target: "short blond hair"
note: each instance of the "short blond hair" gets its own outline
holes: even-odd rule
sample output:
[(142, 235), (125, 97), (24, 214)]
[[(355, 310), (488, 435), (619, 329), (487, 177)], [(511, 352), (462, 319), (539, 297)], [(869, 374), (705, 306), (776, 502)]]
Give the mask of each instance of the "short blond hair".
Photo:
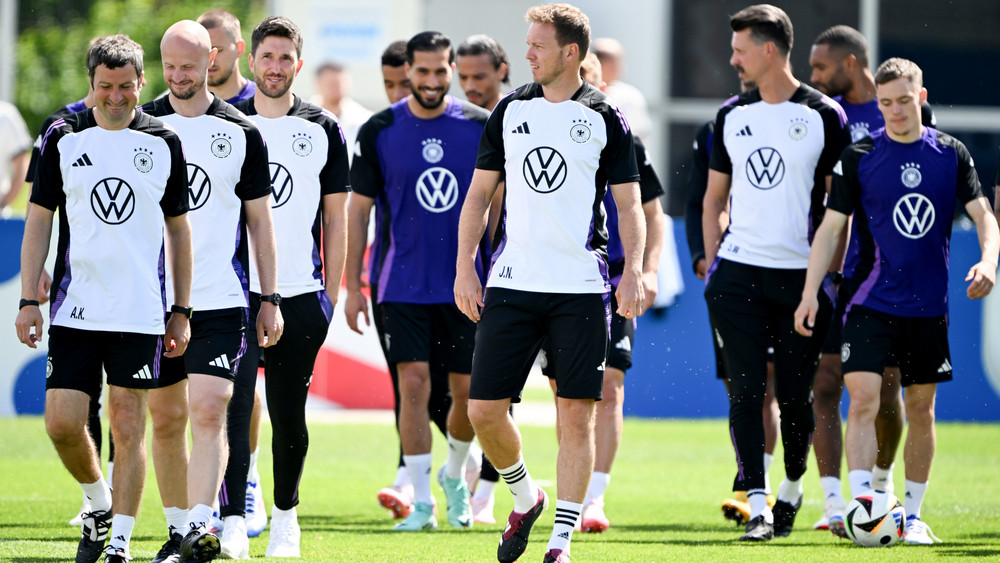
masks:
[(550, 24), (555, 28), (557, 41), (561, 47), (574, 43), (578, 45), (581, 62), (588, 52), (591, 39), (591, 31), (589, 19), (579, 8), (566, 3), (557, 3), (531, 7), (527, 12), (525, 18), (529, 23)]

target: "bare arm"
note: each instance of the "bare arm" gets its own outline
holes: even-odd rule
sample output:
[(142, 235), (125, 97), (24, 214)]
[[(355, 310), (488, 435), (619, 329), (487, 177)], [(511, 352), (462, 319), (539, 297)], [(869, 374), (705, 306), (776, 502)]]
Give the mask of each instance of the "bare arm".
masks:
[(331, 306), (335, 307), (339, 297), (340, 282), (343, 276), (347, 251), (347, 208), (349, 197), (348, 192), (323, 195), (323, 233), (324, 273), (327, 294), (331, 302)]
[(501, 175), (499, 171), (491, 171), (476, 168), (460, 215), (459, 230), (459, 237), (454, 294), (456, 304), (462, 312), (475, 322), (480, 321), (480, 309), (483, 304), (481, 283), (475, 269), (475, 260), (479, 243), (487, 227), (488, 221), (487, 213), (494, 195), (497, 190)]
[(643, 204), (642, 208), (645, 219), (646, 232), (642, 274), (645, 302), (645, 307), (640, 311), (640, 315), (653, 305), (658, 291), (657, 279), (660, 256), (663, 244), (663, 234), (665, 221), (662, 205), (657, 197)]
[[(831, 260), (829, 271), (834, 272), (838, 272), (842, 271), (849, 241), (851, 222), (850, 216), (845, 228), (841, 229), (838, 235), (837, 246)], [(825, 176), (825, 182), (826, 192), (829, 196), (832, 186), (832, 176)]]
[[(277, 281), (277, 266), (276, 245), (271, 210), (271, 194), (244, 202), (249, 237), (253, 244), (262, 296), (276, 293)], [(268, 302), (262, 302), (257, 317), (257, 336), (262, 348), (271, 347), (279, 341), (283, 330), (283, 319), (279, 308)]]
[(721, 219), (726, 210), (731, 186), (731, 176), (714, 170), (709, 170), (708, 184), (703, 202), (703, 215), (702, 226), (703, 232), (706, 264), (710, 267), (717, 255), (721, 244), (722, 236)]
[(4, 195), (2, 201), (0, 201), (0, 209), (4, 209), (11, 205), (25, 186), (25, 180), (30, 160), (30, 151), (25, 151), (16, 156), (11, 159), (11, 168), (10, 187), (8, 193)]
[(848, 216), (832, 209), (827, 209), (823, 221), (816, 233), (810, 251), (805, 283), (800, 303), (794, 314), (795, 330), (805, 336), (811, 336), (819, 306), (817, 297), (820, 286), (831, 264), (838, 249), (838, 244), (847, 224)]
[(618, 314), (626, 318), (634, 318), (644, 310), (644, 295), (642, 282), (643, 262), (643, 252), (646, 240), (646, 225), (644, 220), (639, 187), (637, 181), (621, 184), (614, 184), (610, 186), (619, 215), (619, 235), (623, 246), (625, 263), (622, 277), (617, 288)]
[(370, 326), (367, 299), (361, 291), (362, 284), (361, 279), (363, 268), (364, 255), (368, 240), (368, 228), (371, 211), (374, 201), (371, 197), (362, 195), (357, 192), (352, 192), (349, 199), (347, 215), (348, 228), (347, 239), (347, 253), (345, 269), (345, 280), (347, 293), (345, 304), (345, 313), (348, 325), (354, 332), (363, 333), (358, 324), (358, 315), (363, 313), (366, 326)]
[[(174, 304), (184, 307), (191, 307), (190, 299), (193, 270), (192, 234), (189, 220), (186, 214), (174, 217), (165, 217), (166, 248), (168, 252), (168, 266), (171, 272), (174, 292)], [(165, 357), (177, 357), (183, 355), (190, 340), (190, 326), (188, 316), (172, 313), (167, 322), (164, 338)]]
[(967, 289), (967, 294), (970, 299), (977, 299), (985, 297), (990, 293), (995, 282), (998, 256), (1000, 249), (1000, 234), (996, 217), (990, 212), (988, 201), (985, 197), (979, 197), (966, 204), (966, 209), (976, 225), (981, 251), (981, 260), (971, 268), (965, 279), (970, 284)]
[(498, 187), (491, 200), (488, 221), (488, 229), (489, 243), (491, 244), (498, 228), (502, 212), (503, 202), (505, 187), (505, 182), (500, 182)]
[[(26, 221), (21, 250), (21, 299), (36, 300), (39, 281), (47, 255), (52, 228), (54, 212), (30, 202), (29, 209), (33, 208)], [(37, 348), (36, 344), (41, 338), (44, 320), (38, 306), (29, 305), (18, 310), (15, 325), (18, 339), (31, 348)]]

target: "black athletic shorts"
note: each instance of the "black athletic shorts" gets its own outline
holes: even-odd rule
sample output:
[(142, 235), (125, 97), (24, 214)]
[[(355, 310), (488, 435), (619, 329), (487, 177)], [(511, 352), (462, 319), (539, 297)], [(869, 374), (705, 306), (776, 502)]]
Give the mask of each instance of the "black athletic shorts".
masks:
[(382, 302), (383, 346), (389, 363), (396, 364), (407, 362), (429, 362), (432, 371), (465, 374), (470, 373), (475, 342), (476, 325), (461, 312), (454, 303), (444, 304), (421, 304)]
[(49, 329), (49, 347), (46, 370), (46, 389), (70, 389), (82, 391), (92, 396), (99, 394), (102, 384), (102, 370), (107, 373), (107, 384), (131, 389), (148, 389), (157, 387), (160, 370), (159, 359), (164, 351), (162, 335), (155, 335), (123, 332), (91, 331), (52, 325)]
[(557, 386), (557, 396), (572, 399), (600, 399), (609, 340), (610, 298), (609, 294), (561, 294), (529, 292), (498, 288), (488, 288), (476, 336), (476, 351), (473, 362), (470, 398), (484, 400), (510, 399), (518, 403), (528, 372), (525, 367), (530, 366), (544, 338), (548, 338), (551, 351), (547, 358), (553, 367)]
[(897, 360), (901, 373), (901, 383), (903, 387), (915, 384), (927, 384), (944, 382), (953, 379), (948, 338), (948, 322), (946, 316), (925, 318), (917, 317), (902, 317), (884, 313), (862, 306), (853, 306), (848, 313), (844, 328), (844, 340), (841, 351), (841, 357), (844, 373), (859, 372), (870, 372), (882, 374), (893, 358)]
[(851, 293), (849, 280), (844, 280), (838, 287), (836, 302), (834, 304), (834, 311), (824, 343), (822, 351), (823, 354), (836, 354), (841, 352), (843, 328), (846, 306), (849, 300)]
[(246, 350), (245, 330), (247, 325), (248, 313), (247, 308), (231, 308), (218, 310), (200, 311), (196, 310), (191, 320), (191, 339), (184, 355), (178, 358), (163, 358), (159, 388), (167, 387), (183, 380), (190, 374), (203, 374), (217, 376), (233, 381), (241, 358)]
[[(625, 372), (632, 366), (632, 349), (637, 326), (637, 319), (627, 319), (617, 314), (617, 301), (614, 292), (616, 288), (612, 288), (610, 310), (611, 314), (610, 337), (606, 366)], [(551, 379), (555, 376), (555, 370), (551, 361), (552, 354), (548, 339), (542, 341), (541, 352), (541, 366), (543, 374)]]

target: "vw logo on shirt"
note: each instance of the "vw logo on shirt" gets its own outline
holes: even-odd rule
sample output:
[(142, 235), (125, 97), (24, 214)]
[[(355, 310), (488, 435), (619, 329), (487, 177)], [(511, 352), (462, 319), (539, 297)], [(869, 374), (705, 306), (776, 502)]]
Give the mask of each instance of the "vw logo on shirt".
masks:
[(936, 212), (932, 203), (927, 197), (919, 193), (911, 193), (900, 198), (893, 211), (893, 219), (895, 227), (905, 237), (912, 239), (920, 239), (929, 232), (934, 224)]
[(746, 163), (746, 175), (751, 184), (760, 189), (765, 190), (772, 189), (782, 181), (785, 171), (785, 166), (781, 156), (776, 149), (768, 147), (762, 147), (751, 154)]
[(111, 225), (122, 224), (131, 217), (135, 208), (135, 198), (132, 188), (126, 181), (119, 178), (111, 177), (99, 181), (92, 190), (91, 197), (92, 208), (98, 218), (105, 223)]
[(539, 193), (550, 193), (555, 191), (563, 185), (567, 177), (568, 171), (565, 159), (555, 148), (544, 146), (536, 148), (529, 152), (524, 161), (522, 167), (523, 176), (529, 187)]
[(421, 206), (428, 211), (435, 213), (440, 213), (452, 209), (458, 200), (459, 189), (457, 180), (451, 171), (441, 167), (433, 167), (424, 171), (419, 177), (416, 183), (416, 195)]
[(205, 170), (193, 163), (187, 162), (188, 180), (189, 211), (193, 211), (203, 207), (210, 197), (211, 191), (211, 181)]
[(269, 164), (271, 188), (274, 202), (273, 200), (272, 208), (279, 208), (288, 202), (293, 191), (293, 182), (292, 177), (288, 169), (280, 163), (270, 162)]

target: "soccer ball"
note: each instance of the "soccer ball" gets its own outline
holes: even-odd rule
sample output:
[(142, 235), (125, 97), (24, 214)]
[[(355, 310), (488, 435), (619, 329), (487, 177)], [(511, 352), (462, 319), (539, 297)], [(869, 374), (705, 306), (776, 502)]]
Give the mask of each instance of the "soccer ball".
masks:
[(903, 534), (905, 518), (904, 508), (895, 495), (889, 492), (878, 490), (873, 490), (865, 493), (852, 500), (847, 506), (845, 521), (847, 534), (858, 545), (864, 547), (885, 547), (892, 546), (900, 540)]

